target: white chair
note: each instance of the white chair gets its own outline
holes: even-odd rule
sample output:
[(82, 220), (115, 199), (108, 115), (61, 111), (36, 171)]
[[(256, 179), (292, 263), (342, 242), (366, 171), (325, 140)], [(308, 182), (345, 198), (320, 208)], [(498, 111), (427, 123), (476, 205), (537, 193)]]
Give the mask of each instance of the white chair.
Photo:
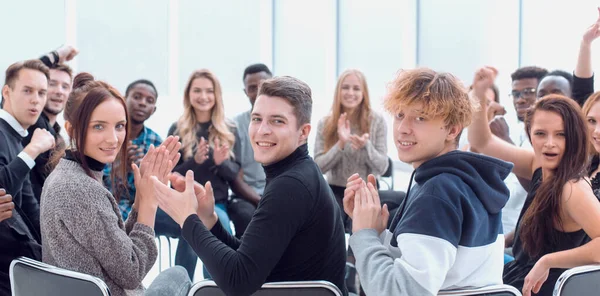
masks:
[(517, 289), (512, 286), (508, 285), (493, 285), (480, 288), (468, 289), (447, 290), (438, 292), (438, 296), (447, 296), (451, 295), (456, 296), (475, 296), (479, 295), (492, 296), (520, 296), (522, 295)]
[(554, 296), (575, 296), (596, 295), (600, 294), (600, 265), (587, 265), (569, 269), (562, 274), (557, 281), (553, 293)]
[(49, 295), (73, 296), (77, 295), (96, 296), (109, 296), (110, 292), (106, 284), (99, 278), (85, 274), (60, 268), (50, 265), (25, 257), (19, 257), (11, 262), (9, 271), (12, 294), (14, 296)]
[[(342, 294), (340, 290), (336, 286), (329, 282), (325, 281), (298, 281), (296, 282), (281, 282), (265, 283), (259, 290), (252, 294), (252, 296), (332, 296), (341, 296)], [(214, 281), (204, 280), (193, 285), (188, 294), (188, 296), (226, 296), (217, 286)]]

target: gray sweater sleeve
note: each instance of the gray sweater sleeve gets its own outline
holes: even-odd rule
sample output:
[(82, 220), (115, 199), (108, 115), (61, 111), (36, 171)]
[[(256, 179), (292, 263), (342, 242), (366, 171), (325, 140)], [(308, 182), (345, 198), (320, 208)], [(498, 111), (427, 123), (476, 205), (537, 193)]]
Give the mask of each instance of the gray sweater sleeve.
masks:
[[(64, 206), (65, 212), (62, 217), (65, 226), (76, 240), (89, 254), (95, 258), (109, 277), (119, 286), (125, 289), (136, 289), (152, 267), (157, 257), (157, 250), (154, 239), (154, 232), (152, 228), (136, 222), (131, 228), (130, 232), (126, 233), (119, 225), (119, 217), (115, 213), (106, 196), (100, 192), (88, 192), (87, 199), (91, 202), (77, 201)], [(128, 220), (129, 226), (135, 218), (135, 213)], [(99, 206), (98, 201), (103, 201)]]
[(373, 118), (370, 138), (365, 147), (368, 155), (367, 160), (367, 164), (375, 175), (382, 175), (387, 170), (389, 163), (388, 164), (387, 147), (387, 127), (384, 119), (380, 115), (373, 114)]
[(374, 229), (363, 229), (353, 234), (350, 238), (349, 243), (356, 257), (356, 266), (360, 279), (361, 284), (365, 290), (366, 295), (416, 295), (433, 296), (433, 294), (415, 281), (403, 265), (396, 261), (390, 251), (384, 244)]
[(314, 156), (314, 160), (317, 164), (323, 173), (325, 173), (331, 170), (340, 162), (342, 158), (342, 154), (337, 144), (332, 147), (327, 151), (325, 151), (325, 143), (323, 133), (324, 126), (328, 116), (319, 121), (317, 131), (315, 142)]

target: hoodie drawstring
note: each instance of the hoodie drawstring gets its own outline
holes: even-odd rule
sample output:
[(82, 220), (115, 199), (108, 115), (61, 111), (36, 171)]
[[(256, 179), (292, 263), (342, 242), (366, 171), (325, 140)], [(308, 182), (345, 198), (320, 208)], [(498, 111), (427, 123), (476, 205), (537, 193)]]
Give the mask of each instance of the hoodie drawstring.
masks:
[[(416, 170), (415, 169), (411, 175), (407, 191), (401, 205), (400, 205), (399, 209), (394, 216), (388, 228), (392, 234), (394, 233), (393, 229), (395, 229), (401, 218), (405, 209), (411, 188), (412, 183), (416, 172)], [(394, 247), (398, 247), (396, 238), (393, 234), (392, 237), (390, 244)]]

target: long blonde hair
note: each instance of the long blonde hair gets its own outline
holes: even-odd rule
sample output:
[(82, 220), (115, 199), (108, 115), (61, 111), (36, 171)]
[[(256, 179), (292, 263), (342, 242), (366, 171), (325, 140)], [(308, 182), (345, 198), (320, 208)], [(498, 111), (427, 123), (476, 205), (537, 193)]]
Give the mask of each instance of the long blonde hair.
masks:
[(208, 140), (210, 145), (214, 148), (215, 139), (219, 139), (221, 144), (228, 144), (231, 150), (235, 142), (235, 135), (229, 130), (235, 126), (225, 118), (224, 111), (224, 107), (222, 99), (222, 90), (219, 81), (211, 71), (206, 69), (201, 69), (193, 72), (188, 80), (185, 90), (183, 102), (184, 106), (184, 113), (177, 122), (176, 132), (181, 138), (183, 154), (183, 159), (188, 159), (193, 156), (193, 150), (200, 141), (196, 136), (199, 128), (197, 122), (195, 111), (190, 100), (190, 92), (193, 81), (198, 78), (206, 78), (212, 82), (214, 89), (215, 103), (211, 111), (211, 125), (209, 129), (209, 135)]
[(331, 113), (326, 120), (323, 132), (326, 152), (338, 142), (337, 125), (338, 121), (343, 111), (342, 102), (342, 95), (341, 93), (343, 80), (350, 75), (354, 75), (359, 79), (361, 86), (363, 98), (359, 106), (357, 106), (353, 115), (349, 119), (352, 127), (358, 125), (361, 135), (365, 133), (369, 133), (371, 118), (371, 110), (370, 101), (366, 79), (363, 73), (355, 69), (350, 69), (343, 72), (338, 79), (334, 95), (334, 99), (331, 110)]

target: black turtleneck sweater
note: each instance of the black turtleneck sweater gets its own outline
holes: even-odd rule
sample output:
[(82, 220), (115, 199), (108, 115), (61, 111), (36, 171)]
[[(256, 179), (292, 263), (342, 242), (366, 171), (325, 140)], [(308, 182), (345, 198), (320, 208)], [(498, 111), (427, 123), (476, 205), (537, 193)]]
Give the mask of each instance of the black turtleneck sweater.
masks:
[[(181, 158), (173, 171), (178, 173), (184, 176), (188, 170), (193, 170), (195, 181), (203, 185), (210, 180), (213, 190), (216, 203), (226, 203), (228, 198), (229, 183), (233, 182), (236, 178), (240, 169), (239, 156), (237, 156), (233, 159), (224, 160), (220, 165), (216, 165), (213, 156), (213, 148), (211, 147), (208, 154), (208, 158), (201, 164), (196, 163), (193, 156), (187, 159)], [(198, 123), (199, 128), (196, 136), (199, 140), (202, 136), (207, 141), (209, 137), (209, 129), (212, 123), (210, 122)], [(176, 122), (169, 128), (168, 136), (174, 135), (181, 136), (177, 133), (176, 126)], [(239, 143), (240, 139), (236, 129), (231, 129), (231, 132), (234, 133), (236, 144)], [(197, 152), (197, 147), (193, 146), (193, 154)], [(235, 153), (238, 153), (234, 146), (233, 148)], [(183, 151), (179, 152), (183, 155)]]
[(249, 295), (256, 291), (266, 282), (289, 281), (324, 280), (332, 282), (347, 296), (347, 292), (344, 282), (344, 275), (346, 256), (344, 233), (340, 210), (331, 191), (320, 170), (308, 154), (307, 145), (305, 144), (296, 149), (293, 153), (277, 163), (264, 167), (267, 178), (265, 190), (252, 219), (240, 241), (229, 234), (217, 223), (210, 231), (205, 227), (197, 215), (192, 215), (187, 218), (182, 229), (183, 236), (190, 244), (203, 262), (219, 287), (228, 295)]

